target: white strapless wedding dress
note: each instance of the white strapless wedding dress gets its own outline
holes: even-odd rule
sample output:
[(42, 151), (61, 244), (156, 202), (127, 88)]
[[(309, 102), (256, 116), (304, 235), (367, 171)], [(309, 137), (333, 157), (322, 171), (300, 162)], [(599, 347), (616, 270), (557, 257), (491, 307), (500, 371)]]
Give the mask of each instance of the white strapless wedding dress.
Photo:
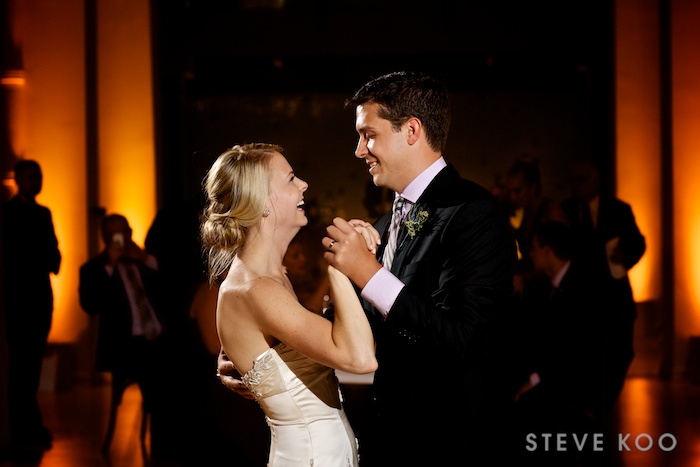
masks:
[(271, 431), (271, 442), (268, 466), (273, 467), (337, 467), (358, 466), (357, 441), (342, 406), (338, 382), (334, 370), (311, 360), (282, 343), (267, 350), (255, 359), (253, 368), (243, 376), (242, 380), (252, 393), (264, 412)]

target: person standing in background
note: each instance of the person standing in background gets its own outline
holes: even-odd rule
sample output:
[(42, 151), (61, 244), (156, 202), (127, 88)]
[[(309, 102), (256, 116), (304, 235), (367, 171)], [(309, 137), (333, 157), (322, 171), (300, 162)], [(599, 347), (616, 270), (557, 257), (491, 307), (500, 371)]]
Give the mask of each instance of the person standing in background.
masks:
[(514, 281), (515, 293), (521, 296), (525, 287), (540, 286), (539, 275), (534, 273), (532, 261), (529, 253), (535, 229), (541, 223), (547, 221), (559, 221), (566, 222), (566, 217), (559, 203), (543, 194), (539, 161), (531, 157), (523, 156), (515, 159), (507, 169), (503, 187), (507, 213), (518, 247), (518, 259)]
[(99, 316), (96, 362), (96, 370), (110, 372), (112, 377), (112, 396), (117, 404), (125, 387), (134, 381), (139, 385), (146, 412), (151, 414), (152, 452), (160, 448), (158, 436), (153, 436), (154, 428), (159, 426), (158, 411), (160, 405), (158, 377), (161, 373), (157, 358), (162, 350), (162, 338), (164, 327), (159, 300), (163, 286), (156, 258), (137, 245), (132, 239), (132, 231), (127, 219), (119, 214), (112, 214), (102, 218), (101, 231), (104, 249), (81, 266), (79, 273), (79, 298), (82, 309), (91, 316)]
[(582, 160), (575, 164), (572, 171), (572, 196), (561, 204), (573, 230), (575, 246), (573, 259), (588, 267), (591, 274), (602, 279), (604, 290), (610, 312), (607, 321), (606, 349), (608, 353), (608, 365), (606, 402), (609, 408), (615, 403), (623, 387), (627, 372), (634, 357), (633, 336), (634, 324), (637, 316), (636, 305), (627, 272), (640, 261), (646, 249), (645, 238), (638, 228), (631, 206), (617, 197), (601, 192), (600, 171), (590, 160)]
[(51, 449), (53, 438), (51, 432), (44, 424), (37, 396), (43, 359), (53, 315), (53, 293), (50, 276), (59, 272), (61, 258), (51, 212), (48, 208), (37, 203), (36, 196), (42, 191), (43, 177), (40, 165), (35, 160), (19, 160), (15, 166), (14, 171), (18, 192), (3, 206), (2, 233), (6, 335), (8, 350), (8, 388), (9, 428), (13, 444), (17, 449)]
[[(576, 434), (581, 437), (587, 434), (604, 432), (607, 443), (609, 433), (605, 424), (610, 415), (603, 403), (606, 361), (604, 350), (600, 343), (605, 333), (606, 302), (600, 278), (590, 274), (572, 259), (573, 244), (571, 228), (565, 223), (556, 221), (545, 221), (535, 226), (529, 251), (534, 270), (544, 274), (548, 281), (546, 294), (524, 298), (537, 304), (526, 309), (527, 315), (519, 316), (518, 329), (523, 330), (520, 334), (518, 358), (522, 361), (523, 384), (516, 397), (516, 422), (519, 432), (519, 464), (545, 466), (602, 465), (604, 454), (588, 446), (577, 450), (548, 451), (540, 448), (533, 450), (525, 440), (528, 434), (559, 433)], [(525, 289), (526, 295), (532, 293), (532, 289)]]

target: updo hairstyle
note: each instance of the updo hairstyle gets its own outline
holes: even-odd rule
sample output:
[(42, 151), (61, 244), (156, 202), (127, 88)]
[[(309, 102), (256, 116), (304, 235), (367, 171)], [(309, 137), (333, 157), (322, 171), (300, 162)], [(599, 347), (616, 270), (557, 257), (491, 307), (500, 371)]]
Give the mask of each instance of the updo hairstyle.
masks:
[(277, 145), (264, 143), (251, 143), (232, 147), (221, 154), (210, 168), (203, 182), (206, 199), (206, 203), (201, 224), (201, 239), (208, 266), (209, 283), (223, 280), (235, 256), (246, 241), (250, 228), (258, 223), (268, 205), (270, 176), (269, 171), (270, 161), (274, 152), (282, 153), (283, 148)]

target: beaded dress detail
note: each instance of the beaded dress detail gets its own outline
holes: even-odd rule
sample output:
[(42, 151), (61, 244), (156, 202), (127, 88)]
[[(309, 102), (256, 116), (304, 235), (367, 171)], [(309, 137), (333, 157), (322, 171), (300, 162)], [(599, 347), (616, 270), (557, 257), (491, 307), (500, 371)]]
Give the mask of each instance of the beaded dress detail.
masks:
[(265, 414), (267, 423), (271, 431), (271, 443), (268, 467), (302, 466), (335, 467), (358, 467), (357, 441), (342, 406), (338, 382), (333, 369), (312, 361), (284, 344), (280, 343), (264, 352), (256, 358), (253, 368), (241, 378), (253, 395)]

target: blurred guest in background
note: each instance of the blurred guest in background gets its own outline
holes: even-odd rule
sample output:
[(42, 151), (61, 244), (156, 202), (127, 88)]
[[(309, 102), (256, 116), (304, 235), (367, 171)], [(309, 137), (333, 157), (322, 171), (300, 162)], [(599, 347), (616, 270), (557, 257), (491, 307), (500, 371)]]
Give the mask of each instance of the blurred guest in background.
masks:
[(46, 207), (38, 204), (35, 198), (42, 191), (43, 175), (40, 165), (34, 160), (20, 160), (15, 167), (15, 181), (19, 192), (3, 206), (2, 233), (6, 335), (8, 350), (8, 389), (9, 427), (13, 442), (18, 448), (32, 448), (49, 449), (52, 444), (52, 435), (44, 425), (37, 397), (43, 358), (52, 321), (53, 307), (53, 295), (50, 274), (58, 274), (61, 261), (61, 257), (50, 210)]
[(287, 274), (301, 304), (308, 309), (317, 313), (323, 313), (330, 301), (330, 285), (325, 262), (322, 255), (324, 251), (320, 240), (325, 236), (325, 228), (321, 226), (311, 226), (307, 225), (297, 234), (290, 244), (283, 259), (283, 263), (287, 270)]
[(146, 411), (152, 415), (157, 411), (155, 407), (158, 395), (155, 386), (159, 381), (157, 360), (163, 327), (158, 300), (161, 285), (156, 259), (132, 241), (132, 231), (126, 218), (119, 214), (110, 214), (102, 220), (101, 230), (104, 249), (80, 267), (79, 286), (80, 305), (87, 314), (99, 317), (96, 363), (97, 370), (111, 372), (114, 403), (118, 406), (124, 388), (133, 382), (139, 385)]
[(534, 275), (532, 260), (529, 254), (532, 240), (536, 226), (545, 221), (565, 221), (566, 217), (558, 202), (553, 199), (542, 194), (541, 174), (538, 160), (531, 157), (523, 156), (514, 160), (507, 169), (503, 189), (503, 195), (510, 224), (513, 230), (518, 246), (518, 261), (514, 278), (515, 293), (522, 294), (524, 287), (537, 285), (536, 279), (540, 276)]
[(205, 266), (199, 239), (199, 218), (203, 209), (203, 199), (201, 195), (189, 197), (180, 202), (168, 204), (159, 210), (149, 229), (144, 242), (145, 250), (157, 260), (160, 283), (165, 284), (158, 299), (165, 330), (160, 340), (160, 347), (164, 356), (159, 365), (159, 370), (166, 374), (184, 373), (193, 376), (184, 379), (178, 384), (159, 392), (157, 405), (163, 408), (151, 422), (152, 456), (160, 461), (184, 459), (191, 453), (204, 451), (196, 440), (204, 437), (204, 430), (191, 431), (189, 427), (203, 424), (195, 422), (204, 415), (196, 403), (185, 404), (177, 411), (169, 409), (180, 404), (182, 400), (198, 401), (197, 394), (206, 381), (193, 375), (200, 369), (201, 343), (197, 327), (190, 317), (190, 308), (201, 284), (206, 283)]
[[(605, 299), (603, 289), (599, 286), (600, 279), (587, 273), (576, 261), (572, 261), (573, 243), (571, 228), (563, 222), (542, 222), (536, 227), (530, 252), (535, 270), (544, 274), (549, 280), (549, 293), (535, 297), (528, 296), (531, 290), (527, 289), (524, 299), (533, 302), (526, 317), (521, 315), (520, 354), (523, 364), (524, 383), (518, 394), (516, 407), (521, 434), (519, 446), (523, 448), (526, 434), (562, 433), (593, 436), (593, 432), (600, 432), (607, 415), (604, 407), (605, 355), (602, 343), (606, 325)], [(543, 449), (519, 452), (531, 465), (573, 465), (594, 453), (591, 449), (563, 452), (547, 452)]]
[(630, 205), (614, 196), (602, 192), (599, 168), (592, 161), (582, 160), (575, 164), (572, 171), (573, 196), (563, 202), (562, 206), (573, 229), (575, 246), (573, 256), (588, 268), (590, 274), (602, 279), (610, 313), (606, 338), (609, 363), (609, 373), (606, 377), (607, 382), (606, 401), (609, 406), (613, 405), (622, 390), (628, 369), (634, 357), (633, 336), (634, 323), (637, 315), (636, 305), (627, 272), (640, 261), (646, 249), (645, 239), (638, 227)]

